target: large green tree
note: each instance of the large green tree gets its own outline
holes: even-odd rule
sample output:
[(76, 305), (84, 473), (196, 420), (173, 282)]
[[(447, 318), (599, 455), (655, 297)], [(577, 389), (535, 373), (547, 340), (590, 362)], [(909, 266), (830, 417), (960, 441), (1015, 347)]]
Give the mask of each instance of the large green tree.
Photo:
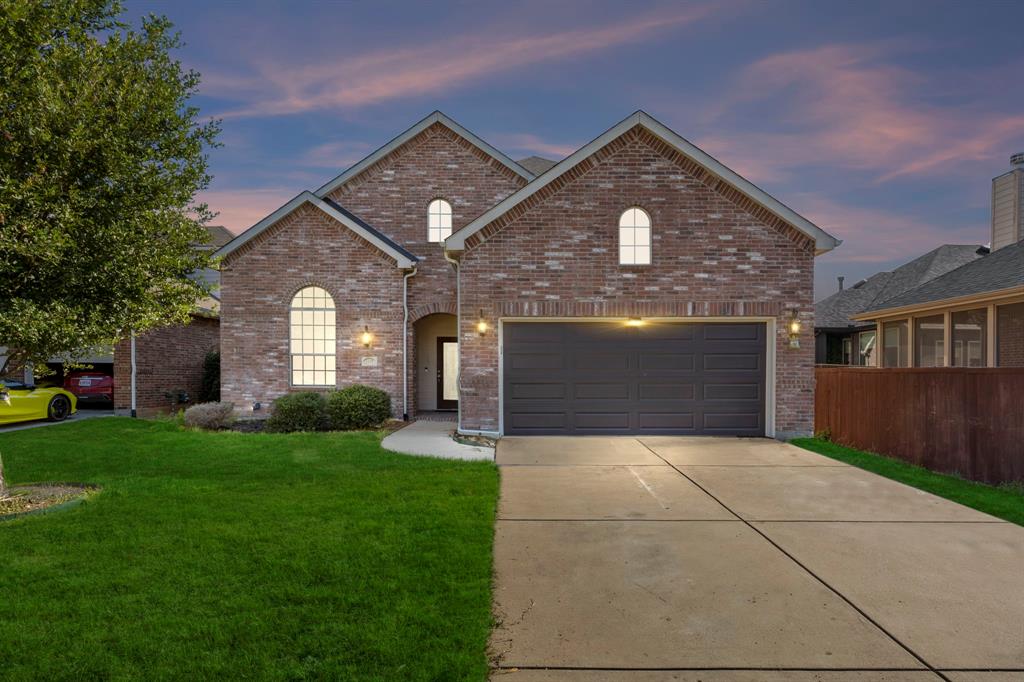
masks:
[(197, 193), (209, 185), (207, 151), (215, 145), (220, 122), (200, 119), (198, 109), (189, 102), (197, 92), (199, 74), (184, 68), (172, 55), (181, 42), (168, 19), (150, 15), (135, 28), (122, 21), (122, 4), (113, 0), (0, 0), (0, 346), (8, 346), (7, 368), (116, 341), (129, 333), (187, 319), (197, 300), (209, 291), (189, 274), (209, 264), (209, 254), (193, 247), (207, 238), (202, 225), (212, 217), (205, 205), (195, 201)]

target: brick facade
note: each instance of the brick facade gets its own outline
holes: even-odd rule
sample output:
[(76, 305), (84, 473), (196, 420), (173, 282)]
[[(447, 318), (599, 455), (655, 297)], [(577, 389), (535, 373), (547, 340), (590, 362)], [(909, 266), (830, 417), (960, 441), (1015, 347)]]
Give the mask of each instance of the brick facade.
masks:
[[(158, 328), (140, 335), (136, 339), (136, 402), (138, 414), (144, 416), (183, 407), (166, 394), (187, 393), (192, 404), (197, 400), (201, 388), (204, 360), (207, 352), (219, 349), (219, 324), (216, 318), (195, 316), (189, 325), (176, 325)], [(114, 351), (114, 408), (121, 413), (131, 409), (131, 361), (130, 340), (124, 339), (116, 345)]]
[[(294, 389), (288, 382), (288, 310), (293, 293), (306, 284), (316, 283), (331, 292), (338, 310), (338, 386), (364, 382), (389, 391), (395, 416), (402, 416), (402, 272), (386, 256), (308, 204), (296, 211), (227, 258), (222, 269), (222, 398), (248, 408), (256, 400), (267, 406), (275, 398)], [(455, 313), (455, 277), (452, 265), (445, 260), (441, 244), (427, 242), (427, 208), (432, 199), (443, 198), (452, 205), (455, 230), (527, 182), (441, 124), (435, 123), (327, 195), (419, 258), (416, 275), (409, 279), (409, 414), (415, 414), (418, 375), (413, 358), (415, 321), (435, 312)], [(365, 324), (375, 336), (373, 348), (368, 352), (357, 342)], [(361, 361), (368, 356), (377, 357), (377, 367), (365, 368)]]
[[(627, 132), (469, 238), (459, 261), (463, 316), (460, 338), (462, 428), (495, 432), (499, 427), (498, 320), (511, 317), (740, 317), (776, 319), (775, 425), (778, 433), (810, 432), (813, 421), (813, 240), (640, 127)], [(338, 312), (337, 343), (338, 384), (369, 383), (390, 392), (396, 417), (402, 410), (402, 272), (391, 259), (308, 203), (227, 255), (222, 268), (222, 397), (247, 409), (255, 400), (265, 405), (294, 388), (289, 385), (288, 312), (291, 296), (301, 287), (314, 283), (333, 294)], [(414, 414), (417, 392), (415, 321), (434, 313), (456, 313), (456, 279), (440, 244), (427, 242), (427, 205), (440, 197), (452, 203), (455, 231), (527, 183), (522, 178), (442, 124), (433, 124), (334, 190), (328, 196), (421, 259), (409, 284), (409, 412)], [(653, 222), (653, 263), (647, 267), (618, 265), (618, 216), (632, 205), (646, 209)], [(793, 310), (802, 320), (801, 349), (790, 349), (787, 327)], [(369, 352), (358, 343), (365, 324), (376, 338)], [(474, 328), (481, 310), (492, 328), (482, 337)], [(377, 357), (376, 367), (364, 366), (364, 357)]]
[[(584, 169), (570, 172), (526, 201), (498, 226), (493, 224), (469, 242), (460, 267), (463, 312), (461, 338), (462, 428), (496, 431), (499, 425), (499, 341), (497, 331), (481, 336), (475, 332), (476, 312), (481, 309), (493, 328), (501, 317), (777, 317), (776, 362), (776, 427), (779, 432), (810, 432), (813, 424), (813, 247), (810, 240), (779, 220), (752, 215), (732, 191), (722, 192), (713, 178), (696, 174), (694, 167), (641, 129), (634, 129), (591, 158)], [(652, 216), (653, 263), (648, 266), (623, 266), (618, 263), (618, 219), (623, 211), (635, 205)], [(802, 321), (801, 349), (789, 349), (788, 322), (794, 308)]]

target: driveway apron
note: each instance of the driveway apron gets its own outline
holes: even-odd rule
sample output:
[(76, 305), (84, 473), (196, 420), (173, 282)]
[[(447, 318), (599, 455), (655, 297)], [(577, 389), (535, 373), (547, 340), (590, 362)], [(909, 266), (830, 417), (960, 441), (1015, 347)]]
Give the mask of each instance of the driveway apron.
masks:
[(502, 479), (495, 548), (495, 629), (490, 643), (495, 676), (525, 680), (705, 680), (835, 680), (972, 680), (1000, 682), (1005, 675), (1024, 677), (1024, 528), (790, 445), (764, 439), (657, 437), (520, 437), (500, 440), (496, 454)]

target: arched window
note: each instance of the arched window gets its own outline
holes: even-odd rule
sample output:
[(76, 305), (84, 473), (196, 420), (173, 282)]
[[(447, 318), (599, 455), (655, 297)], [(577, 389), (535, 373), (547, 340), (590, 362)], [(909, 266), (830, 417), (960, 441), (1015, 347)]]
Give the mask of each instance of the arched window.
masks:
[(316, 285), (302, 288), (292, 299), (290, 310), (290, 336), (291, 384), (295, 386), (336, 386), (336, 325), (334, 301), (328, 292)]
[(621, 216), (619, 222), (619, 264), (638, 265), (646, 265), (651, 263), (651, 221), (649, 215), (642, 209), (635, 207), (626, 210)]
[(428, 242), (443, 242), (452, 232), (452, 209), (450, 203), (443, 199), (436, 199), (430, 202), (428, 210)]

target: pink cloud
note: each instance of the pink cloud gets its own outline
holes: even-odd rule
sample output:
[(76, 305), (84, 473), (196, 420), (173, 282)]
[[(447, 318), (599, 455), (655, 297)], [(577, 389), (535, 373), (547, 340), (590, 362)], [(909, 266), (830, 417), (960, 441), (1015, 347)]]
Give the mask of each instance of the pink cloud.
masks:
[(294, 197), (299, 192), (278, 188), (261, 188), (255, 189), (221, 190), (203, 192), (198, 199), (207, 203), (211, 210), (219, 214), (211, 224), (223, 225), (230, 231), (237, 234), (252, 226)]
[(691, 24), (709, 15), (713, 9), (709, 4), (640, 15), (609, 24), (536, 35), (508, 35), (506, 28), (477, 31), (465, 36), (450, 36), (412, 48), (383, 50), (326, 62), (293, 65), (276, 58), (256, 61), (257, 73), (247, 77), (211, 74), (204, 77), (204, 88), (221, 96), (247, 102), (242, 107), (221, 113), (221, 117), (270, 116), (330, 109), (352, 109), (393, 99), (449, 91), (490, 75), (523, 67), (609, 49), (635, 42), (671, 28)]
[(301, 165), (337, 169), (338, 172), (349, 167), (364, 158), (374, 150), (369, 143), (355, 141), (341, 140), (328, 142), (309, 148), (296, 162)]
[(817, 195), (797, 193), (788, 197), (792, 206), (807, 218), (827, 231), (844, 239), (841, 249), (836, 251), (844, 262), (863, 263), (887, 262), (895, 259), (916, 257), (944, 243), (985, 243), (989, 237), (985, 225), (967, 226), (954, 233), (934, 223), (882, 209), (846, 204)]
[[(947, 175), (975, 175), (979, 169), (963, 167), (962, 162), (991, 162), (991, 157), (1006, 149), (1016, 136), (1024, 135), (1024, 116), (980, 113), (974, 106), (942, 106), (929, 102), (927, 95), (936, 90), (935, 85), (913, 71), (883, 62), (895, 50), (890, 46), (868, 45), (832, 45), (771, 55), (746, 66), (729, 85), (723, 100), (709, 110), (708, 118), (717, 132), (703, 141), (712, 153), (723, 154), (723, 161), (741, 166), (748, 163), (753, 180), (786, 179), (790, 170), (801, 167), (826, 166), (867, 172), (879, 183), (900, 176)], [(775, 122), (777, 130), (722, 132), (730, 114), (743, 110), (756, 111), (762, 120)], [(743, 160), (745, 156), (757, 156), (757, 163)]]

